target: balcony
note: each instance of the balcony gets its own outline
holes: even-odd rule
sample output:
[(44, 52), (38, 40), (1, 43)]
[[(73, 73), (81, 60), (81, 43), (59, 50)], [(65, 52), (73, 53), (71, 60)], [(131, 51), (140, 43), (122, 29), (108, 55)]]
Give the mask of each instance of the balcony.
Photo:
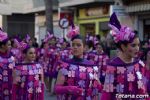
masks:
[[(32, 13), (42, 11), (46, 10), (45, 9), (45, 5), (44, 0), (15, 0), (15, 2), (12, 1), (14, 0), (11, 0), (11, 5), (13, 14), (14, 13), (22, 13), (20, 14)], [(53, 0), (53, 6), (54, 4), (53, 8), (55, 11), (58, 7), (58, 3), (57, 0)]]
[(77, 6), (78, 5), (91, 3), (96, 2), (113, 2), (115, 0), (58, 0), (59, 2), (59, 7), (63, 7), (72, 6)]

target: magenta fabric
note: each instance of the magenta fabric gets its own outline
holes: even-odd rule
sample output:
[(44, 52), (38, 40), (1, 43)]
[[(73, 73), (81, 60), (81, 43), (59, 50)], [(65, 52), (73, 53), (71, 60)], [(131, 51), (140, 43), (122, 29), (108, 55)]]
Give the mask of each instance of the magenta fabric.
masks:
[[(135, 59), (136, 60), (132, 63), (128, 63), (128, 64), (123, 62), (119, 57), (117, 57), (112, 59), (108, 62), (105, 73), (105, 80), (104, 82), (102, 95), (101, 99), (104, 100), (115, 100), (119, 99), (115, 96), (118, 94), (132, 95), (141, 94), (146, 94), (147, 92), (147, 79), (145, 75), (145, 65), (141, 60)], [(139, 100), (139, 98), (134, 98), (129, 97), (128, 100), (132, 99), (133, 100)]]
[(16, 84), (14, 84), (13, 89), (13, 93), (14, 95), (13, 100), (44, 100), (44, 84), (41, 80), (41, 77), (43, 73), (42, 68), (42, 66), (40, 64), (36, 63), (19, 63), (21, 64), (17, 64), (15, 68), (16, 72), (16, 76), (15, 81), (16, 79)]
[(12, 91), (12, 81), (13, 83), (12, 71), (15, 66), (15, 62), (14, 57), (3, 53), (0, 53), (0, 100), (11, 100), (12, 98), (12, 93), (11, 95)]
[[(98, 99), (94, 99), (98, 96), (99, 90), (100, 92), (102, 88), (101, 87), (98, 83), (96, 79), (98, 78), (98, 66), (94, 65), (93, 62), (86, 60), (81, 58), (73, 57), (73, 59), (69, 59), (61, 61), (58, 64), (58, 68), (59, 66), (60, 71), (65, 78), (65, 83), (61, 85), (61, 86), (63, 91), (61, 93), (61, 95), (58, 91), (57, 94), (58, 100), (90, 100), (96, 100)], [(76, 91), (72, 93), (74, 94), (67, 93), (67, 89), (65, 90), (63, 90), (63, 89), (67, 87), (71, 93), (72, 89), (74, 91)], [(82, 94), (81, 92), (79, 96), (78, 93), (78, 91), (82, 90)], [(77, 87), (74, 87), (75, 86)], [(61, 99), (62, 98), (64, 99)]]

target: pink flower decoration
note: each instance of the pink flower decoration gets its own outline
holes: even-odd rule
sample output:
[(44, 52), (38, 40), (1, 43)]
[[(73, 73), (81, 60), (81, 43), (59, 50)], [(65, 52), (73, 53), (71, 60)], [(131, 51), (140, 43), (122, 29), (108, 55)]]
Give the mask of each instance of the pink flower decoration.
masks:
[(19, 49), (20, 45), (20, 44), (17, 39), (14, 39), (14, 41)]
[(90, 73), (94, 72), (92, 71), (94, 70), (90, 67), (87, 67), (87, 71)]
[(68, 73), (68, 77), (75, 77), (75, 71), (69, 71)]
[(79, 71), (81, 72), (85, 72), (86, 70), (86, 68), (82, 66), (79, 66)]
[(36, 90), (37, 93), (41, 93), (42, 91), (41, 87), (38, 87)]
[(4, 32), (0, 30), (0, 40), (1, 42), (6, 39), (8, 38), (7, 33)]
[(117, 67), (117, 71), (118, 75), (119, 73), (123, 74), (124, 73), (126, 69), (123, 67)]
[(9, 74), (8, 73), (7, 70), (4, 70), (3, 72), (3, 76), (4, 74), (5, 76)]
[(35, 75), (35, 80), (39, 80), (39, 75)]
[(144, 85), (142, 81), (140, 79), (138, 82), (138, 87), (139, 89), (143, 89)]
[(61, 66), (64, 68), (67, 68), (68, 67), (68, 63), (62, 62)]
[(29, 88), (28, 91), (29, 93), (33, 93), (33, 88)]
[(128, 41), (132, 38), (133, 38), (135, 34), (131, 28), (124, 26), (122, 26), (120, 30), (116, 30), (118, 29), (112, 27), (114, 25), (111, 25), (112, 30), (112, 33), (111, 34), (114, 38), (114, 40), (116, 43), (120, 41), (126, 41), (124, 40)]
[(77, 26), (73, 27), (75, 28), (70, 27), (69, 30), (68, 34), (67, 35), (68, 38), (71, 38), (77, 35), (78, 34), (80, 34), (79, 27)]
[(11, 62), (11, 65), (10, 63), (8, 67), (11, 69), (13, 69), (13, 65), (14, 66)]
[(135, 76), (131, 73), (130, 73), (127, 75), (128, 79), (126, 79), (130, 82), (133, 82), (135, 80)]

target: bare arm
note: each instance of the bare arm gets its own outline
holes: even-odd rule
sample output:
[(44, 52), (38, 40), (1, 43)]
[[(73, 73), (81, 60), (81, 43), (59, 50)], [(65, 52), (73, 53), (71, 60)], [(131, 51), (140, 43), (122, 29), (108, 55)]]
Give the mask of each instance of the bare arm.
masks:
[(56, 82), (56, 85), (63, 85), (65, 81), (65, 77), (61, 72), (60, 70), (58, 73), (58, 74)]
[(42, 68), (41, 80), (43, 84), (44, 82), (44, 73)]

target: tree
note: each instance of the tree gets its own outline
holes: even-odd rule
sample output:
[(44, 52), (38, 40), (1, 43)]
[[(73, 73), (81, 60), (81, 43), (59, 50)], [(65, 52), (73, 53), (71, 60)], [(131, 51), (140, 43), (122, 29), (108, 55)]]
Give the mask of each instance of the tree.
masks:
[(53, 0), (44, 0), (45, 4), (45, 8), (46, 20), (46, 30), (50, 32), (51, 33), (53, 33)]

